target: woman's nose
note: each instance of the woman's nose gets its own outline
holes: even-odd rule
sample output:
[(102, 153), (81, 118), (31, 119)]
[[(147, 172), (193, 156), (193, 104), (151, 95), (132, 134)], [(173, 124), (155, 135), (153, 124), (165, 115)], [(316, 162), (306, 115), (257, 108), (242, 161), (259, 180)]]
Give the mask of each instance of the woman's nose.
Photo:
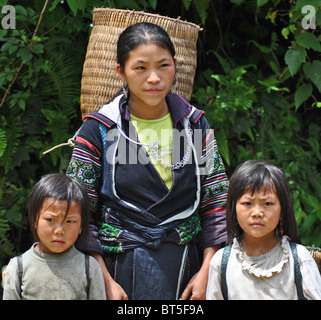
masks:
[(156, 73), (158, 72), (152, 71), (148, 78), (148, 82), (152, 83), (156, 83), (160, 81), (160, 78), (158, 74)]

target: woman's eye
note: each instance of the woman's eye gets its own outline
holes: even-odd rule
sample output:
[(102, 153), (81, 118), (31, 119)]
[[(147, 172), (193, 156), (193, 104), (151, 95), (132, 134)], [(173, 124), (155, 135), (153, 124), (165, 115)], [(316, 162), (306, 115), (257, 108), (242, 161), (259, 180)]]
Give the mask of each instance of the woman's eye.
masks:
[(45, 220), (49, 222), (54, 222), (54, 219), (50, 218), (46, 218)]
[(71, 220), (67, 220), (67, 223), (72, 224), (76, 222), (77, 221)]

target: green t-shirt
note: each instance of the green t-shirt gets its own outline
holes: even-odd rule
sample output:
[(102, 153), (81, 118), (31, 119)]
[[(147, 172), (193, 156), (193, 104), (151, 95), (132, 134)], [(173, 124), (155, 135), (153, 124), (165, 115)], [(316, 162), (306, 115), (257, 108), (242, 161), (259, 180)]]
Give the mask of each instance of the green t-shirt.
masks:
[(149, 155), (153, 164), (168, 188), (169, 190), (172, 185), (172, 172), (171, 168), (162, 165), (162, 163), (170, 165), (172, 162), (172, 146), (173, 124), (170, 113), (159, 119), (155, 119), (151, 120), (141, 119), (131, 115), (131, 120), (136, 129), (140, 143), (145, 144), (152, 143), (158, 140), (160, 142), (156, 158), (151, 152), (149, 146), (144, 145), (145, 149)]

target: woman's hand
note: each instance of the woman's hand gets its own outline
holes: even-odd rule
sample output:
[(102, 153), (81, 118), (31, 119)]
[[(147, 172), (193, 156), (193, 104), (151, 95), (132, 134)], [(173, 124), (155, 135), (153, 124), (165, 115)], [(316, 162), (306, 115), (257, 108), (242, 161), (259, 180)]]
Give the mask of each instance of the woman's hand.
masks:
[(105, 284), (105, 288), (108, 301), (109, 300), (128, 300), (128, 296), (127, 295), (123, 289), (111, 276), (108, 271), (103, 258), (100, 253), (94, 252), (89, 253), (97, 260), (101, 267)]
[(123, 289), (110, 275), (108, 271), (109, 276), (107, 279), (104, 277), (105, 282), (105, 286), (107, 298), (109, 300), (128, 300), (128, 296), (127, 295)]
[(191, 300), (205, 300), (206, 296), (207, 281), (208, 277), (208, 272), (205, 271), (201, 269), (200, 271), (193, 276), (181, 296), (181, 299), (184, 300), (190, 299)]
[(198, 273), (193, 276), (181, 296), (181, 300), (186, 300), (190, 297), (190, 300), (205, 300), (206, 296), (206, 293), (208, 277), (209, 267), (211, 259), (217, 250), (222, 246), (217, 245), (212, 247), (206, 248), (203, 253), (203, 261), (202, 266)]

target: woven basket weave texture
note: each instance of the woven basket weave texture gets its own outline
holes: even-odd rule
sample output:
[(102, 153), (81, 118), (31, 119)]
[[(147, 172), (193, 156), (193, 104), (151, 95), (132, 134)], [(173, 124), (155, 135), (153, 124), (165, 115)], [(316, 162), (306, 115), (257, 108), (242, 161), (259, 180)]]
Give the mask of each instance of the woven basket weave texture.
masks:
[(183, 98), (189, 101), (192, 93), (197, 61), (196, 48), (198, 34), (201, 28), (193, 23), (149, 13), (136, 11), (106, 8), (95, 8), (93, 11), (93, 28), (89, 40), (83, 70), (81, 85), (81, 111), (83, 117), (89, 113), (98, 109), (107, 102), (120, 90), (122, 83), (120, 77), (116, 71), (117, 55), (117, 44), (118, 38), (122, 31), (129, 26), (138, 22), (149, 22), (159, 25), (167, 31), (175, 47), (177, 62), (177, 69), (176, 76), (178, 84), (177, 91)]

